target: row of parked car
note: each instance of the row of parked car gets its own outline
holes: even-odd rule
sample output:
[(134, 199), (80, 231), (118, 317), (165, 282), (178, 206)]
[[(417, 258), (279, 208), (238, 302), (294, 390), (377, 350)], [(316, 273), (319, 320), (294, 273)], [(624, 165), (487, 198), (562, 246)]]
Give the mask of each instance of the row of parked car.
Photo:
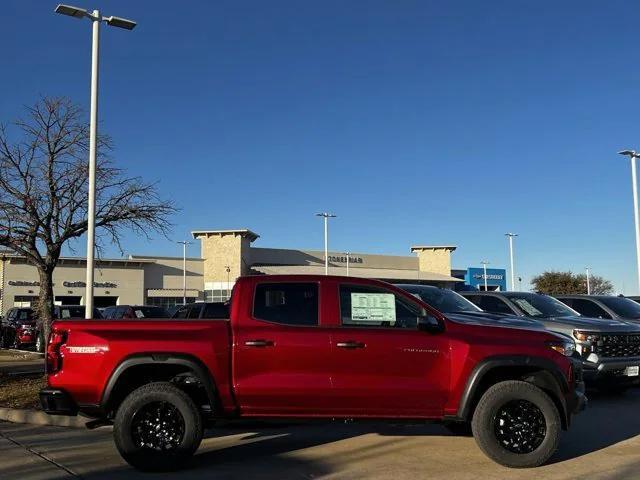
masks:
[[(94, 309), (94, 319), (188, 318), (192, 319), (205, 318), (215, 319), (228, 317), (228, 308), (224, 303), (212, 302), (199, 302), (167, 309), (159, 306), (133, 305), (124, 305), (112, 306), (101, 309)], [(44, 352), (45, 342), (42, 327), (34, 309), (29, 307), (14, 307), (8, 311), (6, 317), (0, 319), (0, 348), (9, 348), (18, 349), (33, 348), (38, 352)], [(83, 319), (85, 315), (85, 307), (80, 305), (55, 305), (54, 310), (54, 319), (58, 320), (75, 319)]]
[(611, 390), (623, 390), (640, 382), (640, 304), (630, 298), (601, 295), (594, 296), (582, 295), (563, 295), (556, 298), (546, 295), (524, 292), (471, 291), (456, 293), (450, 290), (426, 286), (398, 285), (444, 313), (481, 317), (494, 322), (529, 328), (537, 326), (572, 339), (576, 345), (576, 354), (582, 362), (585, 382)]

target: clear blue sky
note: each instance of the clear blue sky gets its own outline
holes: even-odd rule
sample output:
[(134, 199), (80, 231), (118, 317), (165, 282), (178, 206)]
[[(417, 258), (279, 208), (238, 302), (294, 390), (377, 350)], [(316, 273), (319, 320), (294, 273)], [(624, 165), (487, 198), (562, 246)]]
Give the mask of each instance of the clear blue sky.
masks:
[[(105, 27), (102, 32), (100, 128), (114, 137), (118, 164), (150, 180), (159, 180), (164, 195), (183, 208), (175, 220), (174, 240), (186, 238), (191, 230), (248, 227), (262, 235), (255, 246), (322, 249), (322, 225), (312, 214), (325, 209), (340, 215), (331, 225), (331, 249), (408, 255), (411, 244), (455, 244), (454, 266), (467, 268), (487, 258), (496, 267), (509, 264), (505, 231), (517, 231), (516, 270), (525, 280), (545, 269), (582, 270), (586, 264), (628, 293), (636, 293), (633, 225), (629, 165), (616, 150), (640, 147), (638, 31), (640, 3), (624, 1), (347, 1), (220, 1), (182, 2), (140, 1), (69, 0), (77, 5), (137, 20), (140, 25), (132, 32)], [(41, 95), (66, 95), (87, 106), (89, 97), (90, 23), (53, 14), (55, 2), (4, 0), (0, 27), (0, 121), (10, 120)], [(180, 254), (178, 246), (160, 237), (148, 242), (132, 235), (124, 239), (125, 253)]]

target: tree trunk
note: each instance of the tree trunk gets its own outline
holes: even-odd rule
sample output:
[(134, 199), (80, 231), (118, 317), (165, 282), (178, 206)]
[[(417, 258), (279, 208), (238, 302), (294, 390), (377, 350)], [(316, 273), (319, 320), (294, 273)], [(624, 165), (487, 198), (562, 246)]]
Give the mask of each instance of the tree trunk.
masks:
[(40, 283), (40, 292), (36, 308), (37, 310), (38, 322), (41, 323), (41, 331), (43, 335), (44, 345), (46, 346), (49, 337), (53, 315), (54, 298), (53, 293), (53, 284), (52, 279), (53, 269), (46, 266), (37, 266)]

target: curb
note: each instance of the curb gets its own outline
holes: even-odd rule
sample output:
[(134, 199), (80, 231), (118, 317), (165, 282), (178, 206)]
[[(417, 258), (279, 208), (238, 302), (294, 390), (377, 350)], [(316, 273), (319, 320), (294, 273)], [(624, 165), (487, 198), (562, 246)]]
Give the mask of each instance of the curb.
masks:
[(90, 420), (86, 417), (80, 416), (61, 416), (49, 415), (41, 411), (36, 410), (24, 409), (0, 408), (0, 420), (16, 423), (23, 423), (44, 426), (53, 426), (77, 428), (85, 428), (85, 424)]

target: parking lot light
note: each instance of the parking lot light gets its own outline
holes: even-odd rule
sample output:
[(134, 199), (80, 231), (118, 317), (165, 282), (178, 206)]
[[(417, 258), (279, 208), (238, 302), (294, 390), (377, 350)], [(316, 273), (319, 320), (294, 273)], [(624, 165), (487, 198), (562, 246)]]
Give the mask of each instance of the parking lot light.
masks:
[(324, 221), (324, 242), (325, 264), (325, 275), (328, 275), (328, 222), (328, 218), (335, 218), (337, 215), (325, 212), (321, 212), (316, 214), (316, 216), (323, 217)]
[(484, 289), (486, 291), (488, 291), (488, 287), (487, 270), (487, 266), (489, 263), (490, 262), (484, 260), (480, 262), (483, 266)]
[(515, 283), (514, 259), (513, 248), (513, 238), (519, 235), (516, 233), (507, 233), (505, 234), (509, 239), (510, 262), (511, 286), (511, 290), (514, 291), (516, 290)]
[(591, 295), (590, 282), (590, 268), (588, 265), (586, 268), (585, 266), (586, 274), (586, 281), (587, 291), (587, 295)]
[(631, 165), (633, 201), (634, 215), (635, 226), (636, 246), (637, 275), (638, 277), (638, 291), (640, 294), (640, 222), (638, 208), (637, 174), (636, 160), (640, 155), (633, 150), (623, 150), (618, 152), (618, 154), (629, 157)]
[(59, 14), (81, 19), (87, 17), (92, 23), (92, 47), (91, 80), (89, 143), (88, 205), (87, 212), (87, 243), (85, 305), (85, 318), (89, 319), (93, 317), (94, 292), (95, 216), (97, 138), (98, 100), (99, 52), (100, 22), (104, 21), (111, 26), (132, 30), (137, 25), (133, 21), (118, 17), (103, 17), (97, 9), (90, 13), (85, 9), (63, 4), (58, 4), (54, 11)]

